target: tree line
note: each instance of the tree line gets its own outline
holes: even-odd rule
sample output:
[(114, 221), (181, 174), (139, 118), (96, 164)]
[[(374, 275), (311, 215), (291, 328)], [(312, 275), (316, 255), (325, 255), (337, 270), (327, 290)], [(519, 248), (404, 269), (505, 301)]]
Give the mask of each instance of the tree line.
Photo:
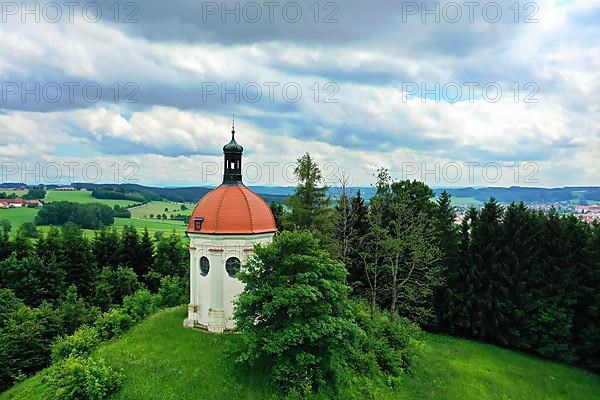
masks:
[(131, 213), (127, 208), (116, 205), (112, 208), (107, 205), (98, 203), (78, 203), (66, 201), (50, 202), (40, 209), (35, 219), (35, 225), (43, 226), (44, 225), (64, 225), (68, 223), (73, 223), (84, 229), (89, 229), (96, 230), (113, 225), (115, 217), (124, 218), (131, 218)]
[(325, 185), (318, 165), (308, 153), (298, 160), (296, 171), (299, 183), (284, 207), (271, 204), (279, 230), (309, 230), (331, 254), (345, 264), (353, 296), (365, 299), (373, 316), (380, 307), (399, 317), (406, 317), (431, 330), (475, 339), (540, 355), (600, 372), (600, 253), (600, 225), (589, 225), (572, 216), (564, 217), (553, 211), (549, 213), (531, 210), (522, 203), (501, 206), (491, 197), (480, 210), (471, 207), (460, 225), (455, 222), (456, 213), (447, 191), (436, 198), (432, 189), (422, 182), (393, 179), (384, 168), (375, 174), (374, 194), (367, 202), (359, 192), (349, 195), (349, 177), (341, 175), (337, 196), (329, 197), (330, 188)]
[(160, 290), (168, 276), (170, 286), (177, 285), (180, 293), (187, 294), (188, 276), (188, 248), (176, 232), (151, 237), (147, 230), (140, 233), (135, 228), (126, 226), (121, 233), (113, 229), (104, 229), (96, 233), (93, 239), (88, 239), (77, 225), (69, 223), (61, 228), (51, 227), (45, 234), (39, 233), (36, 242), (20, 229), (14, 239), (9, 238), (9, 229), (5, 225), (0, 234), (0, 359), (4, 360), (0, 368), (0, 390), (7, 388), (15, 382), (49, 365), (52, 345), (59, 336), (72, 333), (80, 326), (93, 323), (101, 314), (121, 304), (124, 298), (143, 288), (155, 293)]

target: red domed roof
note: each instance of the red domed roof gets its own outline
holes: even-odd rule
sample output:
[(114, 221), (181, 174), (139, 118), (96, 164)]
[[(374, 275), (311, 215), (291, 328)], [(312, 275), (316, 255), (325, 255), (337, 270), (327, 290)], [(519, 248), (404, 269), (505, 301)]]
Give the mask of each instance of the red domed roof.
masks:
[[(191, 216), (188, 227), (188, 233), (217, 234), (252, 234), (272, 232), (277, 232), (275, 221), (269, 205), (259, 196), (243, 185), (222, 185), (208, 193), (198, 202)], [(195, 221), (203, 218), (201, 224)]]

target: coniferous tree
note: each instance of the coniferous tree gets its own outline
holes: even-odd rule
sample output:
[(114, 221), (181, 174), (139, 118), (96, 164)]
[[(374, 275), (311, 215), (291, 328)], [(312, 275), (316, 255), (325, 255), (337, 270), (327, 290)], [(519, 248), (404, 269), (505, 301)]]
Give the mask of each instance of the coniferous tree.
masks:
[(284, 208), (282, 204), (279, 204), (274, 201), (273, 200), (270, 204), (270, 208), (274, 217), (276, 225), (278, 231), (283, 231), (283, 222)]
[(145, 228), (141, 236), (140, 241), (138, 260), (138, 270), (136, 271), (141, 280), (150, 271), (154, 262), (154, 242), (147, 228)]
[(138, 257), (140, 253), (140, 239), (137, 231), (134, 226), (125, 225), (121, 234), (120, 259), (120, 265), (126, 266), (131, 268), (138, 273)]
[(564, 362), (575, 362), (575, 356), (572, 344), (573, 338), (573, 325), (575, 314), (575, 306), (580, 295), (581, 276), (584, 270), (586, 238), (586, 227), (584, 223), (571, 216), (567, 217), (560, 216), (556, 211), (552, 211), (545, 217), (542, 231), (541, 264), (537, 269), (535, 297), (535, 310), (531, 324), (529, 334), (532, 339), (534, 349), (542, 355), (560, 360)]
[(434, 221), (437, 238), (437, 244), (440, 251), (440, 264), (446, 284), (437, 289), (435, 298), (437, 322), (438, 324), (437, 329), (444, 331), (448, 330), (451, 322), (448, 310), (451, 301), (452, 291), (449, 287), (449, 281), (451, 276), (456, 276), (458, 265), (459, 232), (455, 223), (456, 211), (452, 204), (451, 197), (447, 191), (443, 191), (438, 200), (434, 212), (435, 217)]
[(61, 231), (57, 227), (51, 226), (48, 230), (45, 235), (40, 235), (37, 242), (36, 246), (36, 250), (39, 257), (46, 263), (54, 261), (55, 262), (59, 262), (59, 258), (62, 253), (62, 249), (64, 245), (62, 238)]
[(508, 343), (503, 334), (500, 327), (508, 322), (505, 317), (506, 305), (500, 301), (507, 296), (507, 289), (503, 284), (509, 279), (501, 261), (501, 244), (500, 246), (502, 208), (492, 197), (482, 208), (477, 219), (473, 221), (472, 230), (471, 248), (475, 270), (475, 292), (477, 296), (474, 300), (475, 312), (473, 323), (473, 335), (487, 341), (503, 344)]
[(31, 239), (27, 233), (24, 229), (18, 229), (16, 236), (13, 242), (12, 249), (17, 258), (20, 259), (28, 256), (32, 254), (34, 249)]
[(353, 293), (358, 294), (364, 294), (367, 286), (362, 273), (360, 259), (355, 251), (363, 241), (369, 230), (369, 223), (368, 208), (359, 190), (351, 199), (350, 208), (351, 209), (350, 216), (351, 221), (350, 224), (353, 228), (352, 233), (349, 238), (349, 246), (350, 250), (347, 256), (346, 267), (349, 273), (347, 277), (348, 283), (353, 289)]
[(0, 289), (0, 327), (5, 326), (11, 314), (18, 309), (25, 306), (21, 299), (17, 297), (12, 289), (2, 288), (4, 289)]
[(585, 272), (582, 275), (580, 296), (578, 300), (574, 331), (575, 341), (579, 358), (584, 366), (596, 372), (600, 372), (600, 348), (597, 343), (600, 343), (600, 223), (598, 223), (589, 234), (589, 238), (587, 248)]
[(335, 221), (336, 219), (335, 233), (337, 244), (337, 256), (339, 260), (347, 266), (349, 263), (349, 258), (352, 251), (350, 245), (354, 231), (352, 215), (352, 207), (347, 185), (348, 181), (345, 177), (341, 182), (340, 192), (337, 197), (335, 207)]
[(61, 254), (57, 261), (65, 272), (65, 283), (67, 287), (72, 284), (76, 286), (80, 294), (85, 297), (92, 295), (96, 277), (99, 271), (94, 259), (90, 244), (79, 227), (73, 224), (67, 224), (62, 229), (62, 241), (66, 244), (61, 250)]
[(10, 242), (9, 233), (11, 229), (11, 223), (7, 220), (2, 220), (0, 223), (0, 260), (3, 260), (8, 257), (12, 253), (13, 249), (12, 243)]
[(518, 204), (512, 203), (506, 208), (503, 218), (501, 240), (502, 251), (503, 275), (507, 279), (499, 282), (505, 287), (506, 291), (500, 292), (504, 297), (498, 299), (499, 303), (503, 304), (505, 318), (508, 322), (500, 326), (498, 335), (504, 339), (503, 345), (509, 345), (525, 349), (529, 347), (527, 335), (527, 328), (530, 324), (530, 318), (534, 310), (533, 291), (536, 285), (533, 279), (536, 263), (540, 256), (539, 251), (540, 229), (539, 219), (535, 213), (527, 209), (523, 202)]
[(12, 289), (18, 298), (24, 301), (28, 306), (38, 307), (44, 300), (55, 304), (64, 290), (64, 271), (58, 267), (54, 259), (47, 263), (42, 260), (37, 254), (33, 253), (23, 258), (18, 259), (15, 252), (10, 257), (3, 261), (0, 261), (0, 286)]
[(471, 227), (477, 220), (478, 216), (478, 212), (474, 207), (470, 207), (465, 214), (460, 227), (458, 253), (456, 269), (450, 270), (447, 276), (445, 295), (444, 321), (448, 324), (448, 333), (470, 337), (474, 336), (474, 329), (473, 324), (475, 317), (476, 276), (476, 269), (471, 248)]
[(122, 264), (121, 259), (122, 250), (120, 237), (115, 228), (111, 228), (113, 229), (103, 228), (100, 232), (96, 232), (92, 245), (94, 257), (99, 267), (109, 266), (115, 269), (118, 265)]
[(308, 152), (297, 160), (297, 164), (294, 172), (298, 180), (298, 183), (293, 195), (288, 197), (287, 201), (287, 205), (290, 211), (284, 215), (283, 222), (283, 226), (290, 230), (303, 229), (311, 231), (318, 239), (331, 253), (335, 253), (334, 226), (333, 210), (331, 208), (331, 200), (328, 193), (329, 187), (325, 185), (319, 165), (312, 158)]

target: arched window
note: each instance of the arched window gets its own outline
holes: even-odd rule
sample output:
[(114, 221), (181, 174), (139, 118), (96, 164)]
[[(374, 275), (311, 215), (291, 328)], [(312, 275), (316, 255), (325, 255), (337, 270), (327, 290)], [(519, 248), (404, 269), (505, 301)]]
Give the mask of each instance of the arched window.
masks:
[(203, 276), (207, 276), (209, 272), (210, 267), (210, 263), (207, 257), (203, 256), (200, 259), (200, 275)]
[(231, 277), (235, 277), (235, 275), (239, 272), (241, 265), (240, 261), (238, 258), (234, 257), (230, 257), (226, 262), (226, 270), (229, 276)]

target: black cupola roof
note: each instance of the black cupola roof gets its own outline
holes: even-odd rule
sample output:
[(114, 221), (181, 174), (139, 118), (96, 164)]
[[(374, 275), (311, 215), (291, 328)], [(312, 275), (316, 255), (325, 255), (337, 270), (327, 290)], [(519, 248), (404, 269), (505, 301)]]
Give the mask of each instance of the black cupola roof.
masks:
[(242, 176), (241, 172), (242, 166), (242, 159), (243, 147), (235, 141), (235, 128), (234, 121), (231, 133), (232, 135), (231, 141), (223, 147), (224, 157), (224, 169), (223, 184), (228, 185), (235, 185), (242, 184)]

